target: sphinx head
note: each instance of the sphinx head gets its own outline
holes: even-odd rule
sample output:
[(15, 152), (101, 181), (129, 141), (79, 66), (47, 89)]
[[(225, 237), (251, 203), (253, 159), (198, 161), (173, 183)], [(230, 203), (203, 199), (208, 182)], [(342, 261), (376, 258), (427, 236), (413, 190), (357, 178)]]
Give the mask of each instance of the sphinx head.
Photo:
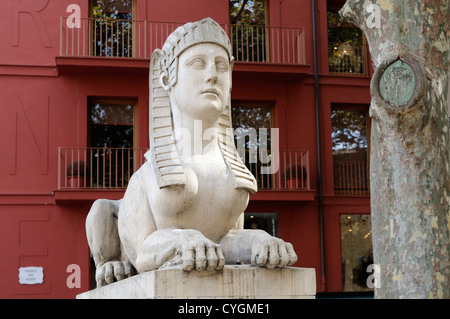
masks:
[(153, 52), (150, 64), (149, 85), (150, 97), (149, 102), (150, 110), (149, 129), (150, 150), (146, 153), (146, 158), (153, 163), (158, 185), (160, 188), (187, 184), (183, 164), (180, 159), (176, 145), (174, 134), (174, 129), (180, 127), (178, 121), (181, 117), (187, 121), (196, 120), (208, 121), (217, 119), (218, 141), (223, 157), (230, 173), (234, 176), (236, 188), (244, 188), (253, 192), (257, 191), (256, 181), (251, 173), (242, 162), (235, 147), (233, 135), (228, 132), (232, 131), (230, 98), (231, 84), (231, 76), (233, 61), (231, 43), (225, 31), (213, 19), (208, 18), (195, 22), (186, 24), (178, 28), (169, 36), (161, 50), (157, 49)]
[(173, 108), (196, 119), (205, 120), (209, 118), (216, 119), (221, 115), (230, 99), (231, 85), (231, 75), (233, 63), (230, 41), (224, 30), (212, 19), (208, 18), (200, 21), (184, 25), (175, 30), (167, 39), (162, 49), (163, 56), (160, 79), (161, 86), (167, 91)]

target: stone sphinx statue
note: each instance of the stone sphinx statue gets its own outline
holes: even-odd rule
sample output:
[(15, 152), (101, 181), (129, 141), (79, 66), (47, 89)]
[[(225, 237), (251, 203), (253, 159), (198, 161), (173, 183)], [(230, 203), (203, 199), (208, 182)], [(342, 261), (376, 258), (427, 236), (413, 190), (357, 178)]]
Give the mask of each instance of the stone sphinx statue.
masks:
[(87, 238), (95, 262), (97, 286), (103, 286), (135, 274), (180, 264), (184, 271), (211, 271), (223, 269), (225, 264), (243, 263), (268, 268), (281, 267), (294, 264), (298, 259), (292, 245), (261, 230), (243, 229), (244, 214), (249, 198), (249, 192), (257, 192), (256, 181), (240, 159), (235, 148), (232, 135), (225, 133), (231, 126), (230, 98), (233, 60), (229, 38), (221, 27), (212, 19), (208, 18), (197, 22), (185, 24), (174, 31), (169, 37), (161, 50), (156, 49), (151, 56), (149, 85), (150, 91), (150, 149), (145, 155), (147, 160), (131, 177), (123, 199), (117, 201), (100, 199), (93, 204), (86, 221)]

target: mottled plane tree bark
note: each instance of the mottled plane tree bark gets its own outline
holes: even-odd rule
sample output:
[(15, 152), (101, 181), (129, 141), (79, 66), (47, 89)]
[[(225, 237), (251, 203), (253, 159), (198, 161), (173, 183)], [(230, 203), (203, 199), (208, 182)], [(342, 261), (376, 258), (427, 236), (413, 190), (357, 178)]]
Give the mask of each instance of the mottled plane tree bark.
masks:
[(449, 47), (449, 0), (348, 0), (340, 12), (342, 16), (362, 29), (368, 41), (375, 72), (371, 84), (372, 103), (370, 109), (372, 120), (371, 167), (371, 201), (374, 262), (380, 266), (379, 280), (375, 282), (375, 298), (450, 298), (450, 266), (449, 259), (450, 197), (449, 122), (447, 110)]

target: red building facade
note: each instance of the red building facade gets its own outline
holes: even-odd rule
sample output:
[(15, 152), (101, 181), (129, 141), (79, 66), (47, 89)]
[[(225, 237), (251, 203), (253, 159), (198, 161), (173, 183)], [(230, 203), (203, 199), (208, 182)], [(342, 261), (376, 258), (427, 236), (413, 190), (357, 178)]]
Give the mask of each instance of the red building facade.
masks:
[[(299, 257), (295, 266), (316, 268), (318, 293), (368, 290), (359, 273), (370, 260), (370, 228), (370, 209), (367, 171), (370, 123), (367, 113), (370, 102), (369, 82), (373, 72), (362, 36), (359, 42), (347, 34), (352, 28), (336, 20), (335, 9), (343, 5), (343, 1), (316, 1), (315, 18), (311, 0), (232, 1), (228, 0), (145, 0), (123, 1), (55, 0), (6, 0), (0, 2), (0, 95), (1, 99), (0, 138), (4, 147), (0, 155), (0, 243), (2, 260), (0, 271), (0, 298), (71, 298), (91, 288), (91, 260), (85, 233), (85, 219), (94, 200), (100, 198), (118, 199), (123, 196), (129, 176), (142, 163), (144, 151), (149, 147), (148, 83), (150, 55), (178, 25), (210, 16), (225, 28), (233, 43), (235, 58), (232, 97), (237, 126), (259, 125), (272, 131), (269, 150), (272, 156), (279, 154), (279, 170), (272, 174), (258, 174), (261, 164), (251, 168), (258, 180), (259, 192), (251, 196), (246, 213), (246, 226), (263, 228), (292, 243)], [(42, 266), (44, 274), (43, 282), (35, 285), (20, 284), (18, 279), (19, 267)], [(288, 175), (297, 175), (297, 180), (288, 183)], [(247, 10), (239, 10), (244, 2), (249, 6)], [(337, 41), (332, 34), (343, 34)]]

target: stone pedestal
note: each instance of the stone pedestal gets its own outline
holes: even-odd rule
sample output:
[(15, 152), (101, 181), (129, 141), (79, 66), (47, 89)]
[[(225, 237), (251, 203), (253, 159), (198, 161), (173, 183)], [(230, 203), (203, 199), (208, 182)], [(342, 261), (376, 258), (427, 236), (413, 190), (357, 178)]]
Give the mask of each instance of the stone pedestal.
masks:
[(226, 265), (222, 271), (206, 272), (200, 272), (196, 271), (186, 272), (177, 267), (147, 272), (132, 277), (118, 282), (77, 295), (77, 299), (152, 299), (175, 298), (189, 299), (204, 298), (242, 298), (251, 299), (256, 298), (310, 299), (315, 298), (316, 288), (315, 270), (311, 268), (304, 268), (288, 267), (272, 269), (268, 269), (246, 265)]

